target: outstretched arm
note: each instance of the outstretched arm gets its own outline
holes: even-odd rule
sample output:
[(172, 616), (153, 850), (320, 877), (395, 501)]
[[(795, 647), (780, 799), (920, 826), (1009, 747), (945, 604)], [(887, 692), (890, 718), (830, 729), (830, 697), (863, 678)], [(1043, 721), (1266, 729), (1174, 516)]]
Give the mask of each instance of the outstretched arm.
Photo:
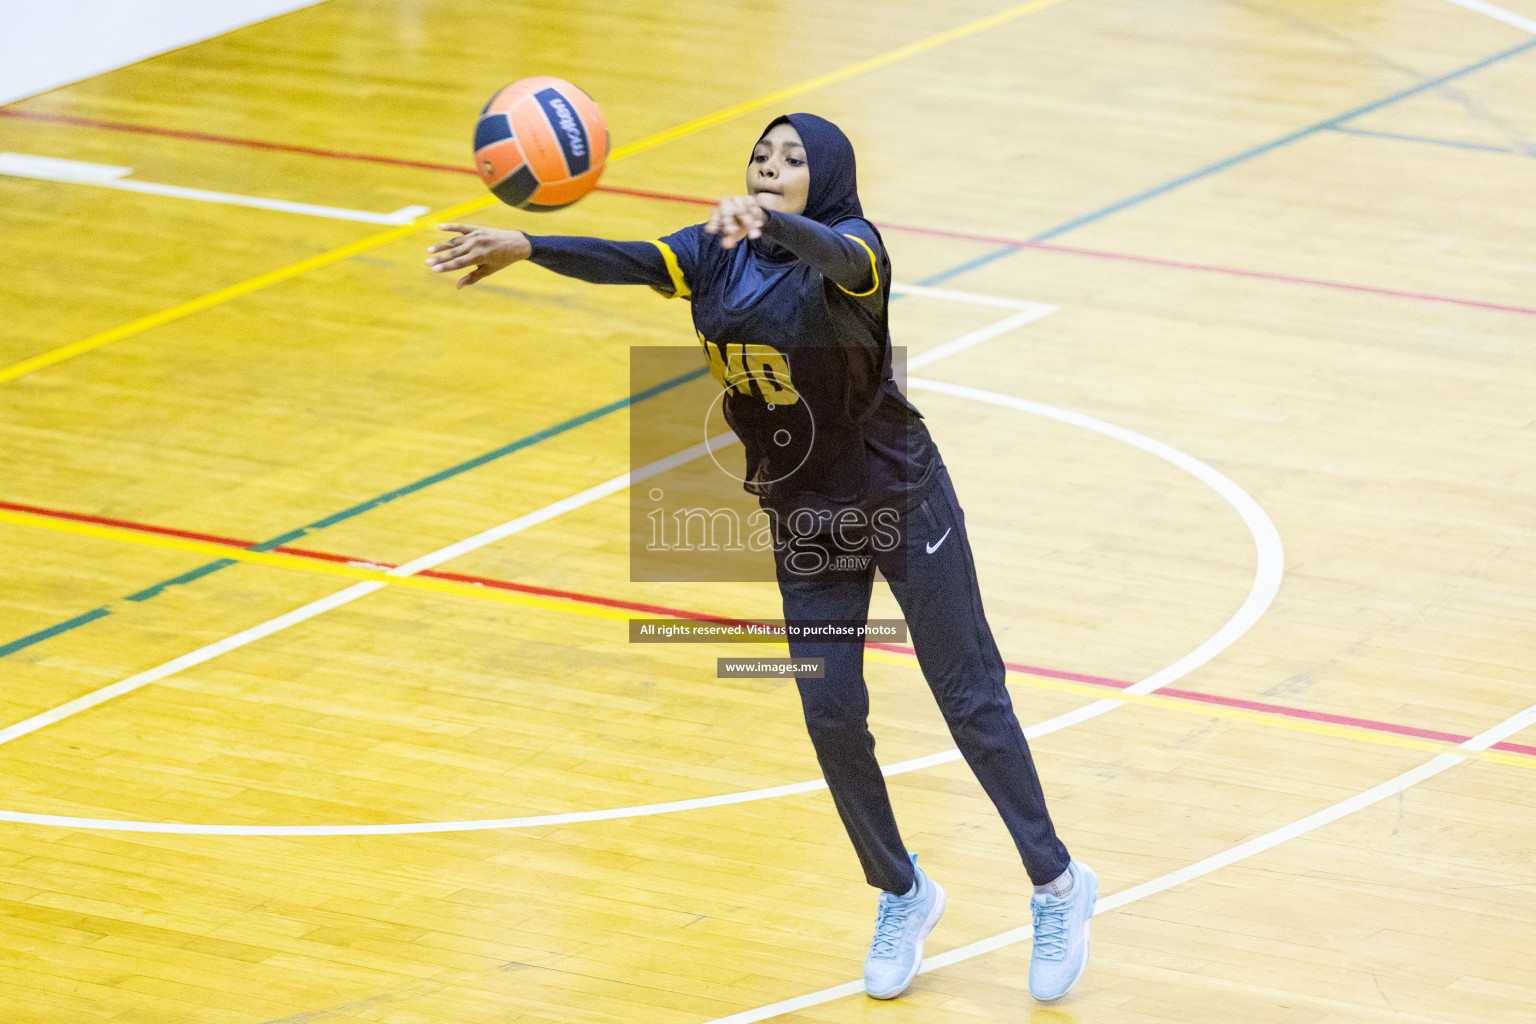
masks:
[(869, 242), (854, 235), (795, 214), (765, 211), (765, 222), (762, 229), (763, 237), (786, 247), (847, 293), (855, 295), (871, 294), (878, 289), (878, 266), (874, 250)]
[(878, 286), (876, 257), (869, 243), (837, 229), (798, 215), (772, 211), (764, 207), (752, 195), (723, 198), (703, 230), (719, 236), (721, 247), (730, 249), (746, 238), (766, 238), (785, 247), (848, 293), (856, 295), (871, 294)]
[(457, 233), (454, 238), (429, 249), (428, 266), (439, 273), (475, 267), (457, 282), (460, 289), (518, 261), (528, 260), (561, 274), (600, 284), (643, 284), (671, 293), (675, 286), (659, 247), (649, 242), (617, 242), (577, 236), (531, 236), (522, 232), (448, 223), (443, 229)]

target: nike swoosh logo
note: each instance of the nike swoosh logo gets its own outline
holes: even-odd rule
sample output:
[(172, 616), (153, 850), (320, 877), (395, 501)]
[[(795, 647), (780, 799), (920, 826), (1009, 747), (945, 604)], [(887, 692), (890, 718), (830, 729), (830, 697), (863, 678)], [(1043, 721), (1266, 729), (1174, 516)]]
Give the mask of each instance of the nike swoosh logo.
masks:
[(940, 537), (938, 541), (932, 544), (924, 545), (928, 554), (934, 553), (946, 540), (952, 528), (947, 528), (944, 534)]

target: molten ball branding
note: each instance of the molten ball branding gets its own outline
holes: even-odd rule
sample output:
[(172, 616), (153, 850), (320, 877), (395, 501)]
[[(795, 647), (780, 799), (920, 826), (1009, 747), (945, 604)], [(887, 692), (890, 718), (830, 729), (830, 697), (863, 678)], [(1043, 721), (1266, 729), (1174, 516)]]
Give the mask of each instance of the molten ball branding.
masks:
[(566, 99), (555, 88), (546, 88), (534, 95), (560, 140), (569, 170), (572, 176), (586, 172), (591, 164), (586, 131), (580, 119), (575, 115)]

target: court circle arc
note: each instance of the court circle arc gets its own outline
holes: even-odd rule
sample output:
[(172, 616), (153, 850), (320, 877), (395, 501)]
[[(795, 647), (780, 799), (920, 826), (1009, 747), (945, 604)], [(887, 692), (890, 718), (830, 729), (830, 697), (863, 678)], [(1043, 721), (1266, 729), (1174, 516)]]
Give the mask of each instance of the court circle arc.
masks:
[[(1008, 408), (1086, 429), (1128, 444), (1172, 464), (1212, 489), (1238, 513), (1254, 540), (1257, 562), (1253, 582), (1244, 601), (1223, 626), (1196, 648), (1123, 692), (1136, 694), (1152, 692), (1179, 679), (1215, 658), (1249, 630), (1271, 605), (1283, 575), (1283, 547), (1273, 521), (1247, 492), (1220, 471), (1172, 446), (1102, 420), (1049, 405), (971, 387), (909, 377), (908, 388), (944, 394)], [(825, 790), (825, 781), (818, 779), (761, 789), (645, 805), (519, 817), (442, 822), (392, 823), (365, 825), (263, 826), (201, 824), (73, 817), (0, 810), (0, 822), (135, 833), (267, 837), (395, 835), (482, 831), (613, 820), (733, 805)], [(1123, 705), (1110, 697), (1024, 729), (1030, 739), (1075, 725)], [(961, 759), (958, 751), (952, 749), (881, 768), (889, 777)]]

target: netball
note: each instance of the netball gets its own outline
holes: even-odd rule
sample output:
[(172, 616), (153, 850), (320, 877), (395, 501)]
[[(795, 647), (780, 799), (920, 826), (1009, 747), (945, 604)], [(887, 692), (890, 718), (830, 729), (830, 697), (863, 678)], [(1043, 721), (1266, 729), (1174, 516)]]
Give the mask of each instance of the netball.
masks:
[(565, 80), (547, 76), (525, 78), (498, 91), (482, 109), (474, 131), (473, 146), (476, 171), (495, 196), (508, 205), (529, 210), (551, 210), (570, 205), (592, 191), (604, 171), (609, 147), (609, 135), (602, 110), (586, 93)]

